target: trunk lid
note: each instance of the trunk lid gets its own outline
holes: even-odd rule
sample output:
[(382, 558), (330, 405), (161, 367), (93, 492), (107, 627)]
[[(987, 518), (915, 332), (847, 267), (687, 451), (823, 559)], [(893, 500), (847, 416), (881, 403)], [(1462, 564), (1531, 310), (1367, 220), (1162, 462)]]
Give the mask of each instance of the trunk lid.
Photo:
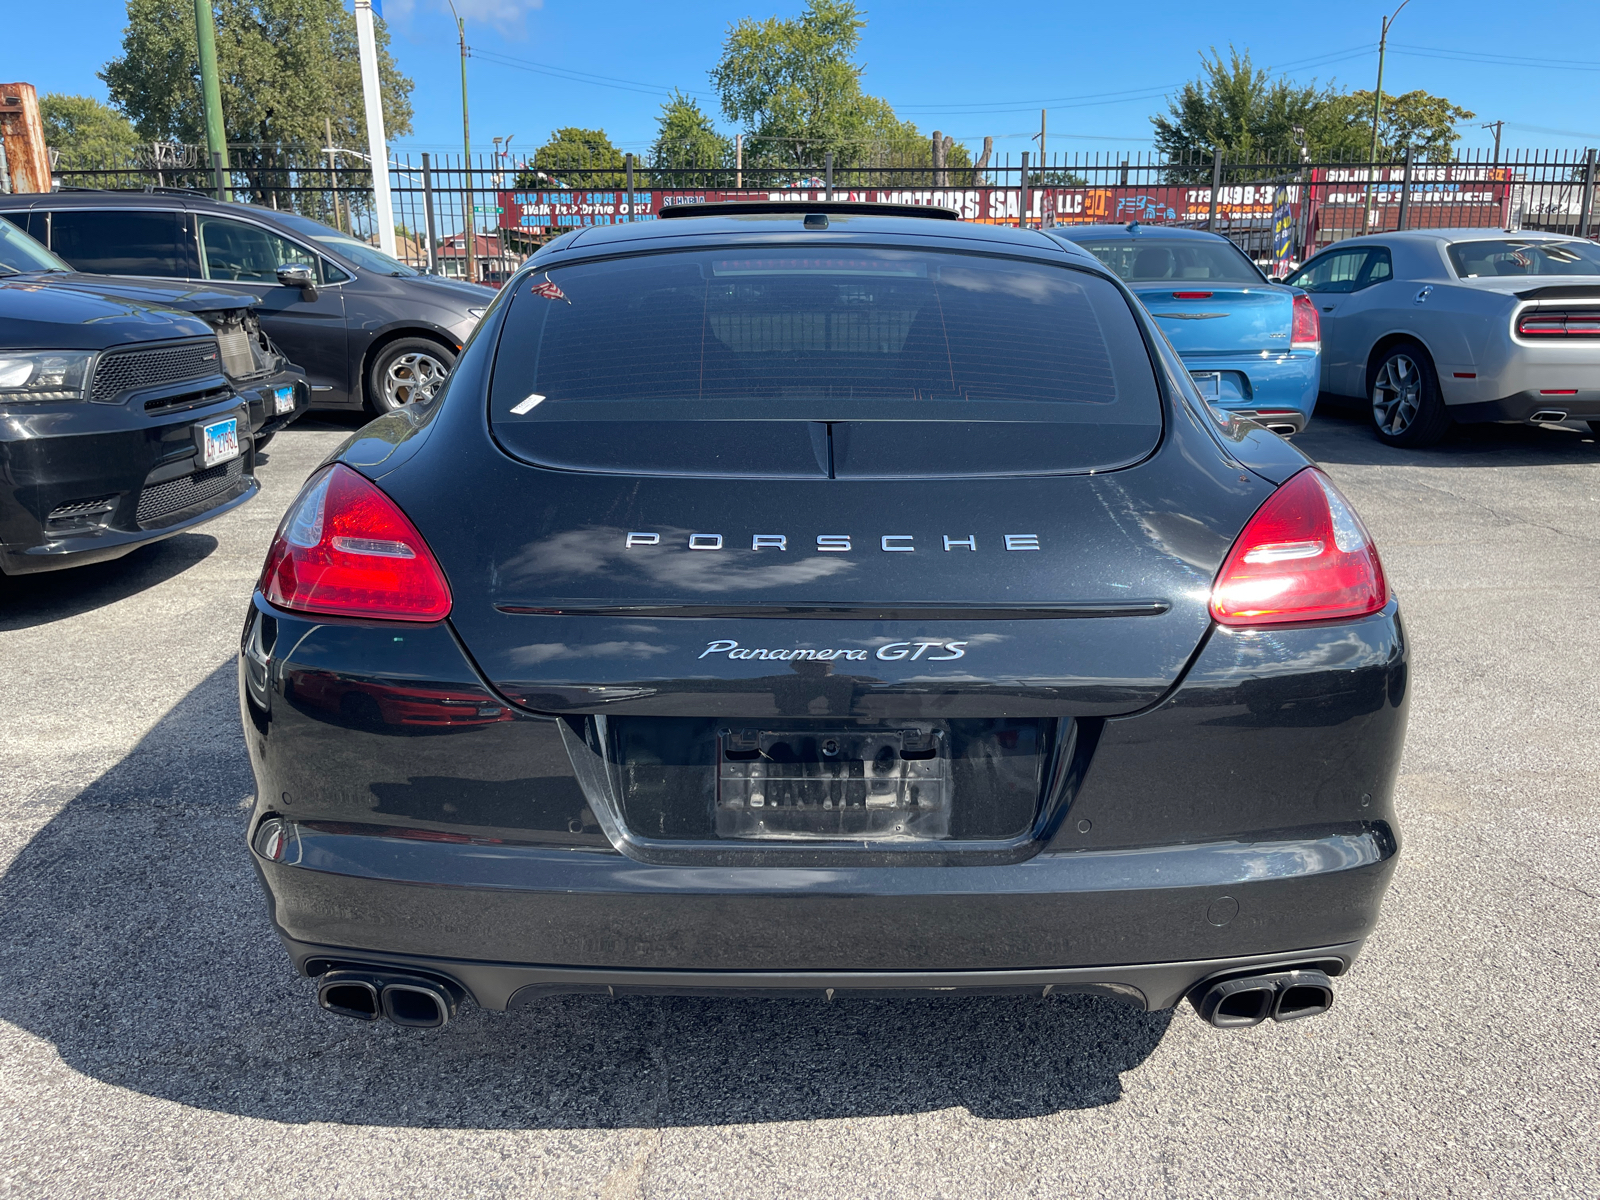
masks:
[(1181, 355), (1261, 351), (1285, 352), (1291, 347), (1293, 290), (1270, 284), (1243, 286), (1220, 284), (1213, 286), (1185, 286), (1184, 282), (1164, 281), (1160, 285), (1143, 284), (1130, 285), (1156, 319), (1157, 323)]

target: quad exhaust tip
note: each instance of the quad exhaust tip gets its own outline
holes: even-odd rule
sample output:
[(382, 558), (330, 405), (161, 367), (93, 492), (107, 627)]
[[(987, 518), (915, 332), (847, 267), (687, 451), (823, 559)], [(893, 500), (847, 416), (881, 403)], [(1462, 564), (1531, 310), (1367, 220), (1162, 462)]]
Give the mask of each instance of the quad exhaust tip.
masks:
[(408, 1028), (439, 1028), (455, 1016), (462, 997), (459, 989), (452, 984), (431, 977), (376, 971), (340, 969), (327, 971), (319, 980), (317, 996), (319, 1005), (328, 1012), (368, 1022), (384, 1018), (396, 1025)]
[(1220, 1029), (1252, 1028), (1269, 1018), (1281, 1022), (1319, 1015), (1328, 1011), (1333, 1005), (1332, 979), (1322, 970), (1302, 969), (1227, 979), (1199, 985), (1190, 995), (1191, 1002), (1203, 1020)]

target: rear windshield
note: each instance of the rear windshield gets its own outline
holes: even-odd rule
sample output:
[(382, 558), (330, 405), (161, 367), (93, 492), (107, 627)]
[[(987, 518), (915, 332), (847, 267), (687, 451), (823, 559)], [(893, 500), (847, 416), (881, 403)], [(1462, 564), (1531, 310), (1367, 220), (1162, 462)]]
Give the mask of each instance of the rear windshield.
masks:
[(1456, 243), (1449, 246), (1448, 252), (1456, 273), (1462, 278), (1509, 276), (1600, 276), (1600, 246), (1583, 241), (1541, 241), (1518, 239), (1497, 239)]
[(1227, 241), (1149, 237), (1077, 242), (1081, 247), (1091, 253), (1122, 279), (1130, 283), (1179, 281), (1184, 282), (1220, 282), (1244, 284), (1262, 284), (1263, 276), (1240, 251)]
[(742, 247), (736, 250), (673, 252), (552, 268), (523, 281), (510, 308), (497, 356), (493, 392), (494, 418), (604, 418), (598, 406), (640, 401), (642, 419), (847, 419), (854, 417), (1160, 422), (1150, 359), (1124, 297), (1111, 283), (1084, 272), (1040, 263), (945, 252), (834, 248), (811, 254), (784, 248)]

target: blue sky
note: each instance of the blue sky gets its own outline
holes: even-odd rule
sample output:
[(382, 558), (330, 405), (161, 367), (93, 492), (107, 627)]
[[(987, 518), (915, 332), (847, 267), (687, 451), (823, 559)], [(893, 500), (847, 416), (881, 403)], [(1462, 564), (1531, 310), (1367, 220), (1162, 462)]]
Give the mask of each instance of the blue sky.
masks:
[[(937, 128), (973, 145), (992, 134), (1001, 153), (1029, 150), (1041, 106), (1048, 107), (1051, 151), (1101, 152), (1149, 148), (1149, 115), (1164, 108), (1163, 95), (1197, 72), (1197, 52), (1212, 45), (1248, 47), (1258, 65), (1279, 66), (1298, 80), (1334, 78), (1354, 88), (1373, 85), (1380, 17), (1393, 6), (1361, 0), (1212, 5), (1151, 0), (1095, 5), (922, 2), (868, 4), (862, 51), (866, 86), (927, 132)], [(468, 63), (474, 149), (488, 149), (492, 135), (514, 135), (513, 147), (532, 149), (559, 125), (601, 126), (623, 150), (645, 151), (666, 89), (675, 86), (704, 96), (703, 106), (714, 112), (707, 75), (729, 24), (743, 16), (794, 15), (804, 6), (795, 0), (587, 0), (455, 0), (467, 23), (468, 43), (500, 56)], [(1600, 3), (1557, 0), (1509, 17), (1504, 3), (1485, 0), (1412, 0), (1394, 26), (1386, 72), (1385, 93), (1423, 87), (1478, 113), (1477, 122), (1504, 119), (1507, 147), (1600, 145)], [(123, 0), (60, 0), (8, 6), (0, 55), (0, 80), (31, 82), (43, 90), (106, 95), (94, 72), (120, 49)], [(394, 143), (400, 151), (461, 149), (459, 57), (447, 0), (382, 0), (399, 65), (416, 81), (414, 133)], [(1492, 133), (1469, 127), (1463, 146), (1490, 146)]]

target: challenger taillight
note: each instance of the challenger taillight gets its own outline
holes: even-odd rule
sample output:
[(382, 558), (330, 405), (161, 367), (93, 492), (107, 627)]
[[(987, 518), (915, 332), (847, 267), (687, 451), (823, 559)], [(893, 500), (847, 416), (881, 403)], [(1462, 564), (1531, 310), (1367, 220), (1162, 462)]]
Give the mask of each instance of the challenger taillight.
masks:
[(1298, 294), (1293, 297), (1291, 348), (1297, 350), (1320, 350), (1320, 319), (1315, 305), (1310, 296), (1305, 294)]
[(1274, 492), (1250, 519), (1228, 555), (1213, 588), (1210, 607), (1213, 618), (1222, 624), (1242, 626), (1359, 617), (1381, 610), (1388, 600), (1387, 582), (1374, 544), (1351, 506), (1321, 471), (1307, 467)]
[(267, 601), (284, 609), (321, 614), (429, 622), (447, 617), (452, 604), (449, 588), (433, 554), (410, 521), (392, 500), (367, 479), (340, 463), (313, 477), (286, 514), (269, 551), (259, 586)]
[(1600, 338), (1600, 309), (1573, 310), (1528, 309), (1518, 317), (1517, 332), (1519, 336), (1536, 340), (1581, 338), (1585, 339)]

